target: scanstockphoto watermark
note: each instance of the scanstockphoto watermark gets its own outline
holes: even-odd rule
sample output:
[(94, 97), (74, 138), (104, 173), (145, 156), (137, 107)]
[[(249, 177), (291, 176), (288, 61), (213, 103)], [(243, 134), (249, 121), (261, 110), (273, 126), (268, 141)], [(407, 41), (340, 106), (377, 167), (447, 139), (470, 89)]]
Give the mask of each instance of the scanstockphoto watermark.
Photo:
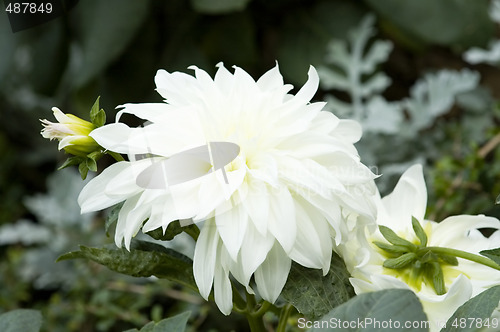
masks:
[(327, 320), (311, 321), (304, 318), (298, 318), (298, 327), (304, 329), (319, 328), (326, 329), (382, 329), (386, 330), (397, 329), (429, 329), (431, 325), (431, 322), (425, 320), (421, 321), (403, 321), (388, 319), (390, 320), (379, 320), (375, 318), (366, 317), (364, 318), (358, 318), (355, 320), (343, 320), (334, 317)]

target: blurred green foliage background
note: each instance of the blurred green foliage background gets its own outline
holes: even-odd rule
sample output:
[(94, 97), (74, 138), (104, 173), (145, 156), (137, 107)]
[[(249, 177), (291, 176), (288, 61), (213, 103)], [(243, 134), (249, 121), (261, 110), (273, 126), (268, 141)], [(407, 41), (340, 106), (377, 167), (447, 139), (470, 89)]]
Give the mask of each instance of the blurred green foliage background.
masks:
[[(189, 309), (193, 312), (190, 322), (192, 331), (245, 331), (246, 320), (239, 316), (224, 317), (198, 296), (165, 281), (143, 280), (120, 276), (90, 262), (79, 261), (55, 263), (56, 257), (81, 245), (111, 243), (104, 230), (104, 215), (80, 216), (76, 198), (83, 184), (75, 172), (53, 173), (66, 157), (40, 135), (40, 118), (52, 119), (51, 107), (86, 118), (97, 95), (112, 122), (115, 106), (130, 102), (162, 102), (156, 93), (153, 78), (158, 69), (186, 71), (193, 64), (213, 74), (217, 63), (240, 66), (256, 78), (278, 63), (285, 80), (298, 88), (305, 82), (309, 64), (319, 68), (324, 82), (316, 96), (317, 100), (334, 98), (329, 110), (341, 113), (341, 104), (351, 105), (358, 94), (365, 113), (359, 120), (367, 133), (358, 145), (362, 160), (383, 176), (377, 181), (382, 192), (387, 193), (405, 168), (417, 161), (425, 165), (430, 198), (428, 215), (438, 221), (452, 214), (487, 214), (500, 218), (500, 209), (493, 204), (500, 191), (499, 107), (500, 87), (499, 56), (477, 63), (466, 61), (465, 54), (473, 48), (488, 49), (499, 35), (493, 2), (485, 0), (363, 0), (80, 0), (76, 6), (61, 18), (13, 34), (4, 8), (0, 12), (0, 282), (0, 313), (17, 308), (33, 308), (42, 310), (45, 331), (121, 331)], [(356, 87), (347, 82), (354, 77), (356, 46), (360, 61), (374, 64), (356, 74), (362, 84)], [(370, 79), (382, 74), (386, 83), (371, 86)], [(343, 116), (353, 117), (347, 106)], [(364, 33), (367, 39), (361, 44), (359, 35)], [(369, 60), (371, 50), (377, 59)], [(374, 46), (381, 41), (387, 46)]]

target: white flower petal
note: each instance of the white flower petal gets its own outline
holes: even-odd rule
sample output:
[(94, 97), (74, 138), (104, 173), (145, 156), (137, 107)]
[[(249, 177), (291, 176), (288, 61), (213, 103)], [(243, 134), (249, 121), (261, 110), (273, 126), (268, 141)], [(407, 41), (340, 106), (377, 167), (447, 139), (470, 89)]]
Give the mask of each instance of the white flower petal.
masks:
[(267, 234), (270, 206), (269, 194), (266, 183), (255, 181), (251, 181), (250, 186), (249, 193), (246, 198), (243, 202), (245, 209), (257, 231), (264, 236)]
[(381, 220), (377, 223), (393, 228), (395, 230), (402, 225), (411, 225), (411, 217), (413, 217), (420, 221), (424, 219), (427, 201), (427, 190), (423, 176), (422, 165), (414, 165), (407, 170), (401, 177), (392, 193), (382, 199), (382, 201), (386, 211), (390, 213), (390, 220)]
[(220, 64), (217, 64), (218, 69), (216, 73), (214, 78), (214, 82), (218, 88), (222, 91), (231, 91), (233, 85), (234, 77), (224, 66), (223, 63), (218, 63)]
[(234, 260), (236, 260), (244, 239), (248, 222), (248, 216), (245, 212), (243, 207), (241, 205), (228, 209), (221, 213), (216, 210), (215, 220), (219, 234), (230, 256)]
[(277, 63), (276, 66), (268, 71), (262, 76), (258, 79), (257, 84), (262, 91), (268, 91), (274, 89), (278, 89), (284, 85), (283, 77), (282, 76), (279, 71), (279, 67)]
[(301, 160), (297, 160), (294, 158), (284, 157), (280, 158), (281, 170), (280, 174), (282, 179), (293, 191), (298, 193), (305, 197), (314, 195), (318, 195), (327, 199), (331, 198), (333, 193), (339, 194), (346, 192), (344, 185), (338, 180), (335, 174), (316, 162), (310, 159)]
[(296, 237), (297, 229), (296, 222), (295, 209), (292, 197), (287, 188), (280, 188), (277, 193), (272, 193), (270, 196), (270, 205), (269, 222), (268, 226), (270, 231), (281, 245), (288, 254), (293, 248)]
[[(326, 137), (313, 132), (309, 132), (311, 133), (294, 135), (281, 142), (278, 147), (283, 150), (289, 152), (288, 154), (298, 160), (311, 158), (332, 161), (336, 160), (337, 153), (351, 153), (350, 149), (341, 142), (330, 137)], [(325, 156), (331, 156), (331, 159), (326, 159)]]
[(440, 296), (436, 299), (427, 298), (421, 295), (419, 297), (423, 306), (423, 308), (428, 317), (428, 319), (431, 323), (431, 327), (430, 331), (439, 331), (441, 327), (436, 324), (438, 322), (445, 323), (459, 307), (470, 299), (472, 288), (469, 280), (462, 275), (460, 275), (454, 282), (446, 294)]
[(173, 219), (166, 221), (164, 219), (164, 209), (165, 201), (168, 201), (168, 194), (158, 196), (153, 203), (152, 201), (151, 208), (151, 214), (149, 218), (145, 224), (144, 224), (142, 229), (144, 233), (157, 229), (161, 227), (165, 230), (168, 226)]
[(158, 93), (168, 101), (170, 105), (181, 104), (190, 104), (194, 93), (195, 95), (199, 90), (198, 84), (196, 80), (193, 76), (183, 73), (178, 72), (170, 73), (164, 70), (158, 70), (158, 71), (155, 77), (155, 81)]
[(58, 150), (61, 150), (66, 147), (73, 144), (73, 143), (77, 138), (79, 136), (66, 136), (59, 141), (58, 146)]
[(252, 223), (247, 224), (247, 230), (240, 252), (240, 258), (239, 263), (242, 269), (243, 278), (244, 280), (243, 285), (248, 285), (249, 282), (252, 275), (265, 260), (275, 241), (275, 240), (270, 233), (263, 235), (255, 229)]
[(249, 172), (252, 177), (256, 179), (266, 183), (274, 187), (278, 186), (278, 166), (275, 158), (268, 154), (263, 153), (256, 157), (252, 159), (249, 165)]
[(150, 165), (154, 161), (150, 159), (145, 159), (135, 163), (126, 162), (128, 167), (124, 167), (122, 171), (116, 174), (112, 180), (103, 188), (103, 192), (109, 197), (118, 197), (131, 196), (136, 194), (146, 189), (137, 185), (136, 180), (140, 173)]
[[(340, 121), (344, 121), (337, 118), (333, 113), (324, 111), (318, 114), (311, 122), (311, 131), (316, 133), (327, 134), (331, 133), (338, 128)], [(351, 135), (351, 131), (347, 131), (345, 136), (339, 135), (343, 140), (346, 135)], [(359, 136), (361, 136), (361, 127), (359, 127), (359, 132)], [(358, 131), (358, 129), (354, 130)]]
[(331, 133), (331, 135), (337, 138), (341, 138), (346, 141), (350, 143), (355, 143), (359, 141), (361, 137), (362, 133), (362, 129), (360, 124), (353, 120), (349, 120), (343, 119), (339, 121), (337, 127)]
[(314, 96), (318, 88), (319, 84), (319, 77), (317, 73), (317, 72), (313, 66), (310, 66), (309, 70), (308, 71), (308, 80), (295, 96), (295, 98), (300, 99), (301, 99), (306, 102), (309, 102)]
[(73, 122), (70, 117), (69, 117), (58, 108), (56, 107), (52, 107), (52, 110), (55, 117), (58, 122), (64, 124)]
[[(89, 134), (98, 144), (107, 149), (118, 153), (127, 154), (153, 154), (163, 156), (169, 156), (196, 147), (206, 145), (205, 139), (200, 133), (202, 131), (196, 119), (188, 114), (182, 117), (177, 117), (176, 121), (166, 125), (151, 124), (142, 128), (131, 128), (121, 123), (116, 123), (97, 128)], [(164, 144), (166, 140), (170, 144)], [(179, 129), (181, 124), (183, 129)]]
[(477, 231), (477, 229), (484, 228), (500, 229), (500, 221), (495, 218), (482, 215), (472, 216), (474, 215), (460, 215), (458, 216), (452, 216), (447, 218), (434, 226), (433, 229), (430, 240), (430, 244), (437, 246), (449, 247), (458, 249), (467, 248), (467, 251), (477, 253), (482, 250), (491, 249), (500, 247), (500, 243), (494, 243)]
[(255, 273), (255, 280), (260, 294), (262, 298), (272, 303), (274, 303), (280, 294), (286, 282), (291, 266), (291, 262), (286, 253), (279, 244), (275, 244), (268, 254), (266, 259), (263, 264), (259, 267)]
[(203, 298), (208, 299), (212, 286), (214, 278), (217, 255), (217, 250), (219, 239), (219, 237), (216, 226), (213, 220), (207, 220), (202, 228), (196, 243), (193, 261), (193, 272), (196, 283)]
[[(141, 199), (144, 194), (140, 195), (137, 203), (127, 213), (125, 217), (125, 223), (123, 235), (125, 243), (125, 247), (130, 251), (130, 244), (131, 240), (138, 232), (141, 229), (142, 225), (147, 218), (151, 212), (151, 205), (147, 204), (141, 204)], [(132, 202), (132, 200), (127, 200), (126, 203)]]
[(126, 234), (131, 234), (130, 228), (135, 225), (127, 225), (128, 217), (129, 213), (136, 207), (138, 202), (140, 198), (140, 195), (136, 195), (126, 200), (119, 213), (118, 218), (116, 229), (115, 238), (115, 244), (119, 247), (121, 247), (124, 240), (125, 240), (125, 245), (128, 250), (130, 249), (130, 245), (131, 237), (127, 238)]
[(296, 201), (295, 208), (297, 220), (301, 220), (297, 224), (297, 237), (295, 245), (290, 254), (290, 258), (303, 266), (311, 268), (322, 268), (325, 275), (329, 271), (332, 251), (332, 240), (329, 232), (328, 223), (323, 220), (325, 218), (314, 207), (304, 202), (300, 202)]
[[(214, 293), (215, 301), (219, 309), (224, 315), (228, 315), (231, 313), (233, 305), (232, 298), (232, 289), (228, 271), (224, 268), (222, 264), (216, 264), (215, 268), (214, 281)], [(225, 257), (218, 258), (223, 261)]]
[(110, 197), (106, 195), (104, 190), (109, 183), (114, 180), (114, 178), (129, 167), (128, 162), (118, 162), (107, 168), (99, 175), (91, 180), (82, 190), (78, 198), (78, 202), (81, 208), (81, 213), (84, 213), (101, 210), (116, 204), (122, 201), (128, 197), (128, 195)]
[[(149, 148), (144, 144), (138, 144), (138, 146), (130, 147), (125, 144), (129, 139), (132, 134), (132, 132), (143, 131), (143, 128), (133, 129), (129, 128), (127, 125), (120, 123), (115, 123), (97, 128), (89, 134), (98, 144), (107, 149), (119, 153), (147, 153)], [(147, 143), (145, 141), (141, 143)]]
[[(230, 172), (226, 172), (226, 177), (229, 183), (226, 183), (221, 170), (216, 171), (215, 173), (211, 173), (203, 177), (202, 181), (199, 188), (199, 199), (200, 205), (198, 218), (201, 218), (207, 215), (214, 210), (229, 201), (231, 197), (240, 186), (244, 179), (247, 171), (243, 168), (241, 168)], [(235, 206), (241, 202), (232, 199), (230, 206)]]
[(132, 103), (128, 103), (115, 107), (122, 110), (117, 112), (116, 118), (116, 122), (118, 122), (123, 114), (125, 113), (133, 115), (139, 118), (153, 122), (160, 121), (170, 116), (175, 116), (178, 111), (174, 108), (167, 104), (161, 103), (142, 103), (136, 104)]

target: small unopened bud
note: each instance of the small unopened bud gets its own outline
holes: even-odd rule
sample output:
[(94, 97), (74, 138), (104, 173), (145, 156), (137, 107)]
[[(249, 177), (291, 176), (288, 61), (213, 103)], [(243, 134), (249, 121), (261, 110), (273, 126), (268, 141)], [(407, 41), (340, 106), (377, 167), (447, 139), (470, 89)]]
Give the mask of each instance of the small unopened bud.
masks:
[(89, 136), (90, 132), (96, 128), (94, 124), (71, 114), (65, 114), (57, 108), (53, 106), (52, 110), (56, 119), (59, 122), (51, 122), (45, 119), (41, 120), (42, 124), (44, 127), (41, 132), (42, 136), (51, 140), (55, 139), (59, 140), (58, 150), (64, 149), (67, 152), (76, 156), (82, 156), (84, 157), (100, 148), (93, 138)]

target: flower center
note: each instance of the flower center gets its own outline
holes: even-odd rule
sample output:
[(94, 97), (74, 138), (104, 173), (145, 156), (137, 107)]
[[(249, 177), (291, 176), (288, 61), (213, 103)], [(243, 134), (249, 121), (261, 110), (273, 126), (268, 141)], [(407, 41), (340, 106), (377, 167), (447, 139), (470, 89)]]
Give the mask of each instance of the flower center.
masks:
[(412, 225), (420, 244), (416, 244), (400, 237), (393, 231), (389, 228), (384, 226), (379, 226), (379, 230), (383, 236), (390, 244), (378, 241), (372, 241), (376, 246), (381, 249), (383, 254), (387, 258), (382, 265), (388, 269), (397, 277), (401, 279), (411, 287), (420, 291), (422, 283), (432, 287), (438, 296), (446, 293), (445, 280), (443, 269), (447, 270), (452, 266), (458, 266), (458, 259), (453, 255), (445, 253), (432, 247), (427, 247), (427, 236), (424, 230), (416, 218), (412, 218)]

